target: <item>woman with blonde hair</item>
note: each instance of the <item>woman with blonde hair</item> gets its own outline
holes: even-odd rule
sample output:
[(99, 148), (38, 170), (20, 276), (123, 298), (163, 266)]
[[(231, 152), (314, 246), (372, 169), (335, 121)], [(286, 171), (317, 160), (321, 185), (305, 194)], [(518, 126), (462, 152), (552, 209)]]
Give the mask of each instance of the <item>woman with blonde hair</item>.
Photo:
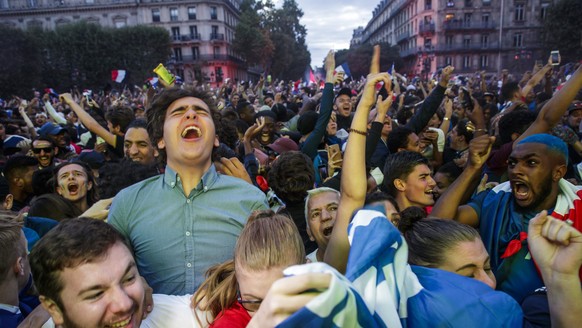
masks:
[(210, 268), (207, 273), (207, 278), (192, 297), (192, 307), (203, 311), (207, 311), (213, 319), (203, 322), (197, 315), (197, 319), (201, 326), (220, 327), (246, 327), (274, 282), (283, 277), (283, 270), (289, 266), (305, 263), (305, 252), (302, 240), (294, 223), (289, 217), (276, 214), (272, 211), (254, 211), (243, 229), (236, 244), (233, 259)]

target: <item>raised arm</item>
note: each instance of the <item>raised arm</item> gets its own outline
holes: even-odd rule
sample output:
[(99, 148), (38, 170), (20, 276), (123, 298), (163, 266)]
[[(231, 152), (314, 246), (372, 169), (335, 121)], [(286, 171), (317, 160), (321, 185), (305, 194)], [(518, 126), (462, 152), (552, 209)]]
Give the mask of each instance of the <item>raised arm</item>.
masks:
[[(324, 261), (343, 273), (346, 268), (350, 246), (348, 239), (347, 230), (352, 213), (364, 204), (366, 192), (365, 144), (367, 132), (367, 120), (370, 109), (374, 104), (375, 98), (375, 87), (377, 83), (384, 82), (385, 89), (390, 90), (391, 79), (389, 73), (379, 73), (379, 67), (380, 47), (375, 45), (370, 72), (367, 78), (362, 97), (357, 107), (352, 123), (344, 157), (341, 181), (341, 197), (331, 238), (324, 257)], [(383, 100), (379, 97), (378, 102), (386, 102), (389, 100)]]
[(89, 130), (105, 140), (107, 143), (113, 147), (116, 147), (116, 136), (103, 127), (88, 113), (77, 104), (69, 93), (64, 93), (59, 96), (60, 100), (69, 106), (75, 113), (83, 125)]
[(556, 125), (558, 124), (569, 106), (576, 96), (578, 92), (582, 87), (582, 66), (580, 66), (572, 76), (556, 94), (543, 106), (536, 119), (530, 126), (514, 143), (514, 145), (527, 136), (540, 133), (546, 133)]
[(521, 91), (524, 96), (528, 94), (537, 84), (539, 84), (546, 74), (546, 73), (552, 69), (551, 58), (550, 58), (549, 62), (542, 68), (535, 73), (527, 82), (525, 86), (523, 87)]
[(475, 138), (470, 142), (469, 155), (467, 165), (461, 174), (447, 189), (439, 198), (432, 210), (431, 216), (446, 219), (452, 219), (475, 227), (480, 222), (476, 212), (470, 206), (466, 205), (460, 206), (461, 202), (466, 196), (467, 193), (472, 192), (477, 185), (479, 176), (482, 168), (490, 153), (495, 137), (491, 137), (485, 135)]

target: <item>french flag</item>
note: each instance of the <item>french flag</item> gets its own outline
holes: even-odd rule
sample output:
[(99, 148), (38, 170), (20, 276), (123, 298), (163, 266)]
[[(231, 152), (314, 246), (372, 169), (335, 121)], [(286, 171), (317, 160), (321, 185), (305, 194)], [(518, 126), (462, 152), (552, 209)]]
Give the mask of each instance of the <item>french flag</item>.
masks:
[(45, 88), (44, 91), (45, 93), (51, 95), (49, 96), (59, 97), (59, 94), (52, 88)]
[(344, 74), (344, 80), (347, 80), (350, 76), (351, 78), (351, 73), (347, 62), (344, 62), (344, 63), (340, 65), (335, 68), (334, 73), (335, 74), (339, 72), (343, 72)]
[(316, 83), (316, 81), (315, 76), (311, 67), (309, 66), (308, 65), (304, 73), (303, 80), (306, 86), (308, 86), (312, 83)]
[(112, 80), (118, 83), (121, 83), (124, 79), (126, 75), (126, 71), (124, 70), (112, 70), (111, 72), (111, 76)]
[(296, 275), (312, 272), (323, 272), (332, 274), (331, 286), (276, 327), (282, 328), (291, 327), (472, 327), (523, 327), (523, 313), (518, 303), (509, 295), (494, 290), (480, 281), (442, 270), (408, 265), (408, 247), (400, 233), (387, 218), (380, 207), (370, 207), (357, 211), (348, 229), (348, 238), (351, 245), (346, 274), (342, 275), (325, 263), (312, 263), (288, 268), (284, 271), (285, 275)]

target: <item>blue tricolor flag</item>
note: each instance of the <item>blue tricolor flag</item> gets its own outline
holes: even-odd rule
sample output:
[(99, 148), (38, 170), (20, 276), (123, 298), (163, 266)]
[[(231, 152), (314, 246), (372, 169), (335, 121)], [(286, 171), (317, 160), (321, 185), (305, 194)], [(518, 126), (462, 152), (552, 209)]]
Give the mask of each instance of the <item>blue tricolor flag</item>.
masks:
[(408, 252), (407, 246), (399, 232), (390, 222), (382, 212), (372, 209), (363, 209), (358, 211), (349, 227), (348, 237), (351, 244), (346, 276), (342, 276), (332, 268), (322, 263), (315, 263), (291, 267), (285, 271), (286, 276), (316, 271), (331, 273), (333, 277), (329, 288), (277, 327), (453, 327), (522, 327), (523, 314), (519, 305), (507, 294), (495, 291), (488, 286), (479, 281), (441, 270), (407, 265)]
[(334, 73), (335, 74), (338, 72), (343, 72), (344, 74), (344, 80), (347, 80), (350, 76), (351, 78), (351, 73), (347, 62), (344, 62), (344, 63), (340, 65), (335, 68)]

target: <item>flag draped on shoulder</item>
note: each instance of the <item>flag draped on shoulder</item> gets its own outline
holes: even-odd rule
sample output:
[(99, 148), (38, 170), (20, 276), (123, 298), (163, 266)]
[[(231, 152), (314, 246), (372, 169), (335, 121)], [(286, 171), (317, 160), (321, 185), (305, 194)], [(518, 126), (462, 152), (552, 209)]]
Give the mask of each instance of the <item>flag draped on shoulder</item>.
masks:
[(111, 75), (112, 80), (118, 83), (120, 83), (124, 80), (126, 75), (126, 71), (124, 70), (112, 70)]
[(523, 314), (519, 305), (507, 294), (493, 290), (482, 282), (438, 269), (411, 266), (407, 264), (408, 252), (407, 245), (398, 231), (378, 208), (358, 210), (348, 229), (348, 236), (351, 246), (345, 278), (327, 264), (317, 263), (291, 267), (284, 272), (288, 275), (292, 275), (315, 271), (331, 273), (333, 277), (329, 288), (277, 327), (283, 328), (299, 326), (318, 327), (522, 327)]

